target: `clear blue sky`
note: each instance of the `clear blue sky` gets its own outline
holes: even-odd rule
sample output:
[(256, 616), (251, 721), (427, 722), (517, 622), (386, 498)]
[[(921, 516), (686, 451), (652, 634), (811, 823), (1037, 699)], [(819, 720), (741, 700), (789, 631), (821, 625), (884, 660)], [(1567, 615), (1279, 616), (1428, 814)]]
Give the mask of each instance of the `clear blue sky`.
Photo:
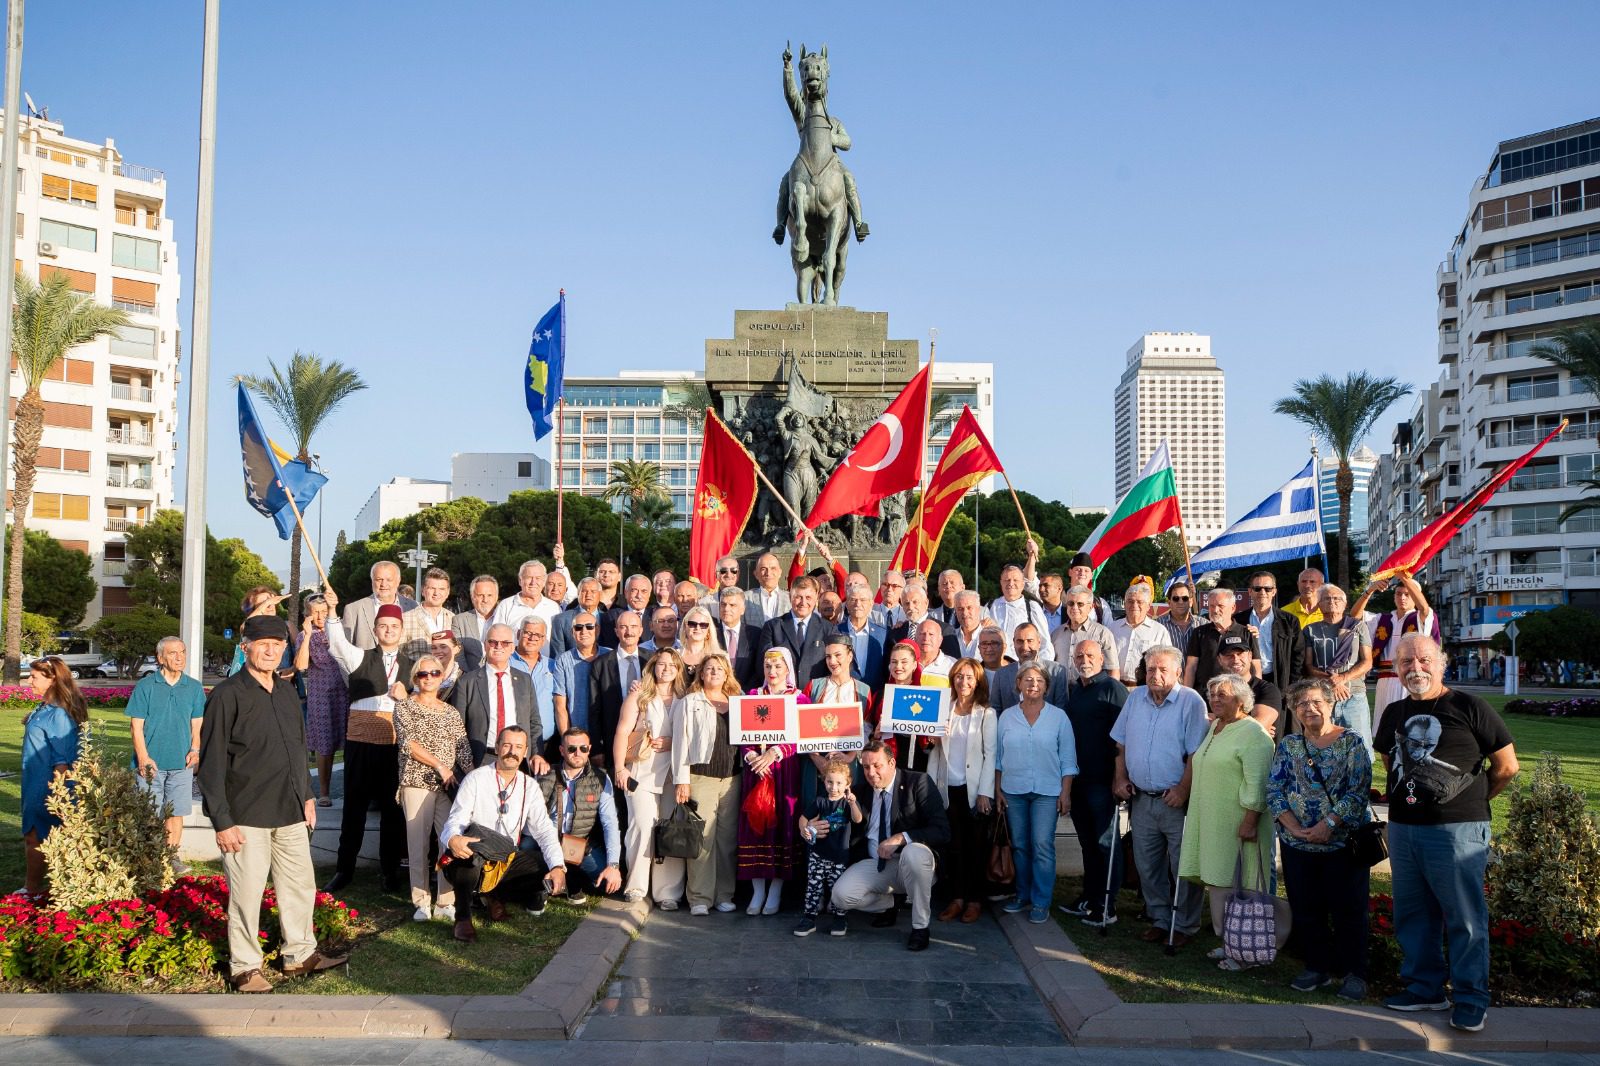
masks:
[[(1454, 2), (1316, 9), (1304, 5), (1159, 3), (1112, 11), (1091, 5), (823, 4), (787, 14), (776, 5), (316, 4), (228, 4), (222, 30), (210, 413), (210, 524), (217, 536), (242, 535), (280, 571), (288, 550), (244, 503), (229, 379), (306, 348), (357, 367), (370, 383), (316, 442), (328, 468), (326, 542), (392, 474), (447, 478), (452, 451), (524, 450), (531, 438), (517, 383), (532, 324), (564, 285), (569, 295), (569, 367), (580, 373), (701, 365), (704, 337), (726, 335), (734, 308), (780, 307), (792, 297), (792, 271), (770, 239), (776, 184), (796, 145), (778, 81), (784, 42), (831, 45), (831, 110), (846, 123), (872, 238), (853, 252), (845, 303), (889, 312), (896, 337), (940, 332), (940, 357), (996, 363), (996, 445), (1019, 487), (1075, 504), (1112, 501), (1111, 395), (1131, 341), (1148, 329), (1203, 331), (1227, 374), (1230, 518), (1293, 473), (1306, 449), (1303, 432), (1269, 410), (1297, 376), (1371, 367), (1424, 385), (1435, 377), (1434, 273), (1497, 140), (1600, 115), (1600, 94), (1581, 44), (1600, 30), (1600, 6), (1553, 1), (1526, 15), (1500, 4)], [(164, 169), (184, 262), (183, 324), (190, 325), (201, 3), (141, 6), (95, 2), (29, 5), (24, 87), (78, 138), (114, 137), (129, 161)]]

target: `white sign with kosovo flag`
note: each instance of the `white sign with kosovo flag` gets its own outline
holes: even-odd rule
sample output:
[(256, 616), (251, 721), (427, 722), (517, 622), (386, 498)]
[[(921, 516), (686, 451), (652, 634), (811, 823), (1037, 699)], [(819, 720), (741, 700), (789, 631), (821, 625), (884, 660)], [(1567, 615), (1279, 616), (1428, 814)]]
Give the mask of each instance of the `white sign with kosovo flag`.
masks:
[(950, 692), (948, 688), (924, 686), (887, 685), (884, 690), (883, 706), (880, 718), (881, 732), (911, 735), (944, 735), (948, 726)]

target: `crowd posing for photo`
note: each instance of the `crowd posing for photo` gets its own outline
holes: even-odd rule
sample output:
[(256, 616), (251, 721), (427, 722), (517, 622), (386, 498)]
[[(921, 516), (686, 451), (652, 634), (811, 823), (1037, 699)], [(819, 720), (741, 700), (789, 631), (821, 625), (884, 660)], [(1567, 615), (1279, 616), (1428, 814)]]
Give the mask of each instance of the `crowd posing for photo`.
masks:
[[(333, 754), (343, 752), (343, 814), (330, 893), (353, 883), (370, 807), (379, 811), (377, 879), (385, 891), (409, 893), (416, 921), (444, 920), (462, 945), (514, 907), (539, 916), (552, 894), (580, 903), (596, 892), (701, 919), (738, 910), (758, 919), (794, 911), (793, 934), (848, 936), (852, 911), (887, 930), (909, 912), (908, 950), (928, 949), (934, 924), (979, 922), (987, 902), (1032, 923), (1048, 922), (1057, 887), (1056, 832), (1069, 818), (1083, 851), (1082, 894), (1059, 908), (1096, 928), (1118, 923), (1125, 819), (1151, 945), (1181, 951), (1207, 921), (1225, 944), (1211, 953), (1223, 970), (1250, 969), (1293, 940), (1304, 967), (1292, 987), (1366, 999), (1369, 869), (1388, 849), (1404, 990), (1384, 1003), (1398, 1011), (1449, 1010), (1456, 1029), (1481, 1030), (1489, 1000), (1485, 874), (1491, 801), (1518, 771), (1510, 733), (1482, 698), (1446, 686), (1436, 619), (1418, 584), (1402, 575), (1391, 612), (1366, 613), (1376, 582), (1356, 602), (1308, 569), (1282, 607), (1270, 572), (1253, 574), (1244, 592), (1174, 583), (1158, 616), (1148, 578), (1125, 590), (1121, 618), (1095, 593), (1093, 563), (1081, 553), (1064, 574), (1036, 573), (1036, 544), (1024, 560), (999, 573), (1000, 596), (985, 604), (952, 569), (934, 580), (891, 570), (877, 586), (838, 565), (809, 574), (761, 554), (744, 589), (738, 560), (719, 560), (713, 590), (664, 572), (628, 576), (609, 558), (575, 582), (557, 548), (554, 567), (525, 562), (510, 596), (487, 574), (470, 581), (465, 611), (452, 612), (449, 574), (426, 571), (419, 602), (405, 597), (393, 562), (372, 567), (370, 594), (343, 607), (331, 588), (308, 598), (298, 633), (278, 617), (271, 589), (251, 591), (234, 672), (207, 696), (184, 672), (186, 648), (173, 637), (156, 647), (160, 669), (138, 682), (128, 706), (139, 778), (168, 812), (168, 842), (176, 846), (196, 782), (216, 834), (230, 888), (231, 983), (241, 991), (267, 991), (256, 926), (265, 881), (273, 879), (283, 919), (285, 973), (310, 973), (344, 961), (318, 952), (310, 921), (315, 884), (306, 829), (330, 803)], [(23, 737), (23, 816), (28, 892), (44, 891), (39, 845), (54, 823), (43, 802), (51, 776), (69, 772), (87, 710), (64, 665), (48, 656), (33, 663), (29, 678), (40, 700)], [(737, 744), (731, 709), (744, 694), (861, 708), (862, 734), (840, 751), (801, 754), (789, 743)], [(950, 716), (938, 736), (897, 735), (884, 710), (887, 685), (947, 687)], [(1239, 948), (1227, 898), (1248, 885), (1272, 917), (1268, 942)], [(1379, 772), (1389, 799), (1387, 832), (1368, 801)], [(1377, 698), (1369, 707), (1366, 677), (1377, 669)]]

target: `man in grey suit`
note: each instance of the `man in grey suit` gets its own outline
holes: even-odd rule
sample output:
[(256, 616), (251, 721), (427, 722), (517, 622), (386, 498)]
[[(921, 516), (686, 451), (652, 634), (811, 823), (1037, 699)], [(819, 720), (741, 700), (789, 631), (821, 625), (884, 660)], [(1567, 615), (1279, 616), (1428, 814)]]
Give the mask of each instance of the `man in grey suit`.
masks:
[(377, 647), (373, 625), (379, 605), (398, 603), (404, 613), (418, 607), (414, 599), (398, 595), (401, 573), (399, 566), (391, 561), (380, 561), (372, 565), (369, 575), (373, 594), (347, 605), (342, 615), (342, 625), (350, 643), (364, 651)]
[(469, 587), (472, 611), (455, 613), (452, 623), (452, 628), (462, 649), (462, 671), (476, 670), (482, 663), (484, 656), (483, 640), (492, 621), (494, 612), (499, 601), (497, 579), (485, 574), (475, 577)]
[(761, 555), (756, 561), (755, 570), (757, 585), (745, 592), (746, 608), (744, 620), (747, 624), (759, 627), (791, 611), (790, 594), (781, 587), (782, 569), (777, 557), (769, 552)]
[[(480, 667), (463, 673), (450, 693), (449, 702), (461, 713), (475, 766), (492, 765), (495, 739), (506, 726), (517, 725), (527, 730), (530, 737), (541, 736), (541, 712), (530, 675), (510, 667), (514, 636), (509, 626), (497, 623), (490, 627), (484, 641), (484, 662)], [(536, 774), (548, 773), (549, 765), (541, 755), (531, 751), (528, 760), (529, 771)]]

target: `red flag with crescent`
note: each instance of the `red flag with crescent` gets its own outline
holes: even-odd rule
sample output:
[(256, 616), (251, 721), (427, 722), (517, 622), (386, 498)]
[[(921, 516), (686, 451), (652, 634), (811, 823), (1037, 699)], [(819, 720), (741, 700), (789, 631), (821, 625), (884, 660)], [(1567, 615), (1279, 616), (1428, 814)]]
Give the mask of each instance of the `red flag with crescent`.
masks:
[(923, 498), (890, 562), (890, 568), (930, 573), (948, 520), (967, 492), (986, 478), (1003, 471), (1000, 461), (969, 407), (963, 406), (962, 412), (943, 450), (938, 466), (928, 484)]
[(758, 489), (755, 460), (728, 427), (708, 408), (705, 418), (701, 456), (691, 521), (691, 575), (706, 586), (716, 588), (716, 561), (730, 553), (741, 537), (755, 505)]
[(923, 367), (868, 429), (828, 481), (804, 522), (811, 530), (835, 518), (853, 513), (876, 518), (880, 499), (919, 485), (925, 447), (932, 362)]

